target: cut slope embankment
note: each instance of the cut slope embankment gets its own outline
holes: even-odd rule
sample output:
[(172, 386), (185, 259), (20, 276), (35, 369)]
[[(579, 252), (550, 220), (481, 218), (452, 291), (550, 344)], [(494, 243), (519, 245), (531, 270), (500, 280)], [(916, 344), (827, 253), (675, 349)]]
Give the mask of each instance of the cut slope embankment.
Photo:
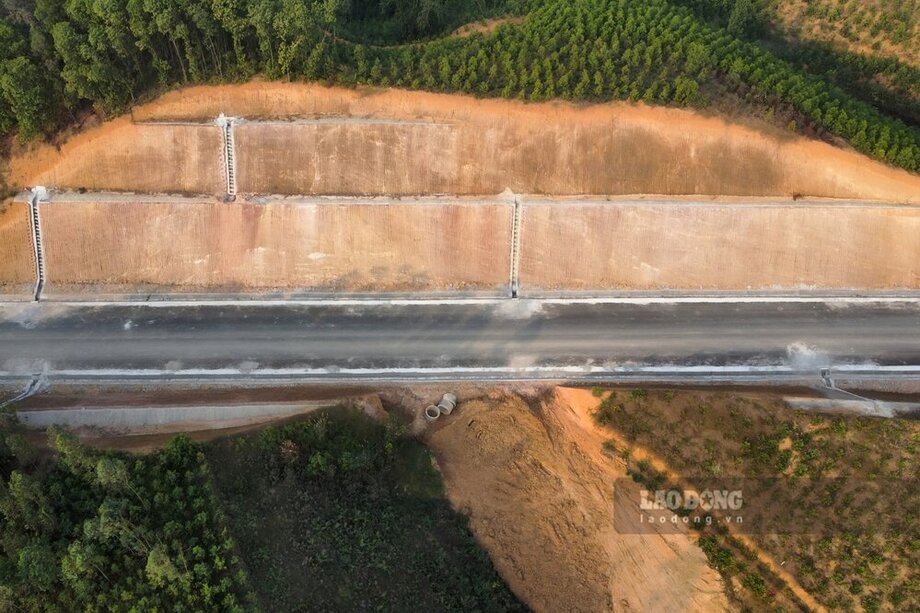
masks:
[[(558, 103), (534, 104), (397, 90), (354, 90), (307, 84), (253, 82), (239, 85), (194, 87), (173, 92), (132, 112), (137, 121), (210, 121), (220, 113), (251, 119), (296, 118), (312, 120), (300, 123), (244, 123), (236, 130), (239, 192), (303, 194), (496, 194), (509, 187), (517, 192), (547, 194), (713, 194), (759, 196), (798, 194), (819, 197), (870, 199), (920, 204), (920, 178), (828, 144), (764, 132), (687, 111), (621, 103), (587, 106)], [(223, 188), (219, 168), (222, 153), (219, 131), (210, 127), (134, 124), (124, 117), (74, 138), (59, 151), (41, 146), (11, 161), (11, 183), (22, 186), (45, 182), (53, 186), (164, 192), (181, 191), (218, 194)]]
[[(498, 198), (273, 198), (227, 203), (215, 199), (94, 194), (54, 194), (50, 202), (40, 204), (46, 260), (46, 295), (50, 297), (85, 294), (212, 293), (451, 292), (499, 295), (510, 294), (513, 204)], [(738, 291), (913, 291), (920, 290), (920, 208), (908, 206), (742, 199), (734, 202), (695, 199), (647, 200), (625, 199), (597, 200), (524, 198), (521, 207), (519, 293), (523, 297), (574, 292), (681, 290)], [(15, 237), (7, 246), (18, 249), (3, 268), (8, 278), (34, 283), (26, 205), (19, 203)]]
[(37, 145), (21, 156), (15, 156), (10, 163), (9, 184), (24, 188), (37, 185), (75, 189), (164, 193), (220, 194), (226, 191), (221, 132), (215, 125), (162, 123), (144, 124), (132, 122), (129, 117), (121, 117), (70, 139), (58, 149), (48, 144)]
[(392, 292), (429, 291), (479, 291), (495, 293), (507, 282), (510, 254), (511, 206), (507, 204), (452, 199), (379, 203), (369, 199), (348, 202), (280, 200), (261, 204), (242, 201), (229, 204), (209, 199), (194, 199), (90, 195), (56, 200), (41, 206), (48, 273), (46, 294), (181, 292), (313, 291)]
[(920, 207), (863, 204), (849, 205), (825, 201), (803, 203), (789, 202), (612, 202), (529, 199), (524, 208), (520, 267), (523, 291), (623, 289), (634, 290), (682, 289), (691, 290), (735, 290), (860, 289), (875, 290), (920, 289)]
[(0, 204), (0, 293), (4, 298), (21, 297), (30, 298), (35, 282), (35, 267), (28, 205), (20, 202), (12, 202), (5, 205)]

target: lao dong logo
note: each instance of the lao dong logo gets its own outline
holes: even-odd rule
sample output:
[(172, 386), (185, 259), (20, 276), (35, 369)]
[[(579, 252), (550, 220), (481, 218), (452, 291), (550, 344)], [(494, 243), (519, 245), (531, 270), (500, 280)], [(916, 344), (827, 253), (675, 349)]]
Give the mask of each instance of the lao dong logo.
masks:
[(740, 511), (743, 506), (743, 496), (741, 490), (702, 490), (704, 491), (668, 489), (669, 490), (640, 490), (640, 510), (645, 511), (668, 511), (675, 512), (686, 511), (690, 512), (698, 510), (707, 512), (718, 511)]

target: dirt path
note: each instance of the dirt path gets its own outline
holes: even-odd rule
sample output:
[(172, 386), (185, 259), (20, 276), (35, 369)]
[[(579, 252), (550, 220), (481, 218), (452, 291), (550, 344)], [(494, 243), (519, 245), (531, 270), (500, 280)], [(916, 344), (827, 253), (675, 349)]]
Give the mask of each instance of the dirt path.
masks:
[(514, 591), (537, 611), (669, 611), (724, 611), (728, 605), (720, 578), (688, 535), (626, 535), (617, 533), (612, 524), (613, 480), (624, 475), (623, 467), (601, 453), (601, 437), (586, 427), (577, 406), (582, 402), (577, 396), (561, 390), (530, 405), (518, 396), (498, 393), (489, 398), (462, 403), (458, 412), (440, 423), (425, 436), (439, 459), (451, 503), (471, 516), (471, 526)]

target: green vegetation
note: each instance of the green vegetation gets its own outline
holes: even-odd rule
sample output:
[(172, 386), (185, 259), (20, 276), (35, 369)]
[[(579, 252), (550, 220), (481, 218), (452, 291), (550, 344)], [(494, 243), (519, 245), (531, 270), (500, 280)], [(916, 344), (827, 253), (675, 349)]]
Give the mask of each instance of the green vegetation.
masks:
[[(775, 0), (673, 0), (692, 9), (696, 15), (710, 23), (727, 28), (729, 32), (747, 40), (755, 42), (800, 70), (820, 76), (849, 94), (915, 126), (920, 125), (920, 69), (891, 55), (866, 54), (840, 48), (827, 42), (799, 36), (780, 27), (781, 20), (776, 14), (782, 3)], [(734, 19), (740, 14), (748, 16), (742, 27)]]
[[(25, 139), (52, 130), (89, 103), (105, 113), (122, 111), (147, 90), (191, 82), (241, 80), (260, 72), (271, 78), (323, 79), (348, 85), (364, 83), (540, 101), (555, 98), (598, 101), (618, 99), (679, 106), (742, 108), (820, 138), (842, 137), (863, 153), (914, 172), (920, 171), (920, 129), (906, 122), (917, 118), (916, 104), (902, 90), (915, 87), (917, 74), (892, 63), (895, 86), (889, 88), (868, 77), (880, 64), (841, 58), (827, 51), (786, 51), (754, 41), (764, 30), (762, 6), (754, 0), (518, 0), (468, 3), (457, 0), (380, 0), (373, 2), (266, 0), (168, 0), (160, 3), (111, 0), (22, 0), (22, 7), (0, 9), (0, 131), (15, 130)], [(523, 22), (505, 24), (490, 36), (449, 37), (422, 43), (385, 47), (375, 43), (411, 40), (441, 32), (452, 22), (504, 13), (527, 14)]]
[(427, 448), (409, 438), (395, 421), (382, 426), (360, 413), (342, 410), (203, 445), (179, 435), (162, 450), (145, 456), (92, 450), (59, 429), (49, 431), (50, 452), (29, 446), (7, 413), (0, 417), (0, 611), (244, 611), (339, 610), (526, 611), (509, 590), (467, 528), (467, 519), (449, 507)]
[(396, 611), (491, 610), (496, 611), (523, 610), (472, 537), (464, 518), (453, 511), (442, 495), (442, 485), (426, 448), (402, 435), (402, 428), (392, 421), (384, 427), (356, 412), (324, 415), (213, 444), (206, 453), (215, 470), (215, 484), (252, 575), (252, 583), (265, 610), (363, 610), (377, 608)]
[(343, 9), (340, 13), (341, 31), (344, 38), (366, 44), (391, 45), (443, 35), (467, 23), (505, 14), (511, 11), (510, 3), (504, 0), (363, 0), (343, 3)]
[(13, 611), (136, 610), (250, 610), (254, 605), (249, 583), (210, 487), (210, 472), (202, 454), (188, 438), (178, 437), (161, 453), (137, 458), (88, 450), (60, 430), (50, 432), (50, 442), (59, 456), (55, 459), (44, 458), (24, 444), (20, 436), (6, 429), (3, 483), (0, 493), (0, 608)]
[[(777, 530), (756, 530), (750, 535), (759, 548), (780, 562), (812, 596), (831, 610), (881, 609), (912, 610), (920, 608), (920, 585), (909, 572), (920, 564), (920, 525), (916, 520), (916, 509), (920, 503), (920, 425), (917, 421), (826, 416), (788, 409), (781, 400), (721, 393), (650, 391), (645, 395), (624, 392), (605, 400), (595, 414), (595, 420), (616, 432), (623, 444), (653, 451), (681, 480), (677, 487), (706, 487), (721, 480), (756, 479), (760, 486), (744, 488), (744, 508), (760, 510), (757, 519)], [(721, 572), (741, 602), (755, 610), (774, 609), (785, 591), (784, 586), (743, 544), (715, 524), (702, 530), (700, 544), (713, 567)], [(629, 470), (634, 479), (655, 489), (669, 482), (665, 474), (655, 470), (647, 460), (630, 461)]]

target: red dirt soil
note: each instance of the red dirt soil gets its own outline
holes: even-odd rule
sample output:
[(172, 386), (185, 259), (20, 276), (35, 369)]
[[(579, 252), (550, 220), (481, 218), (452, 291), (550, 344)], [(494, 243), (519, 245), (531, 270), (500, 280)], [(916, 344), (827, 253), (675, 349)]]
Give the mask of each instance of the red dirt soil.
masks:
[[(496, 194), (508, 187), (519, 193), (576, 194), (618, 194), (635, 193), (816, 196), (881, 200), (920, 204), (920, 177), (883, 165), (851, 151), (814, 141), (781, 135), (766, 127), (761, 131), (683, 110), (620, 103), (580, 106), (560, 102), (537, 104), (410, 91), (330, 88), (314, 84), (257, 82), (236, 85), (193, 87), (169, 93), (132, 111), (135, 121), (211, 120), (220, 113), (247, 118), (354, 118), (374, 121), (316, 125), (278, 132), (278, 126), (267, 127), (251, 137), (250, 148), (239, 151), (241, 182), (245, 183), (246, 165), (272, 159), (264, 174), (250, 176), (251, 191), (281, 193), (341, 193), (341, 178), (359, 170), (368, 178), (367, 184), (348, 187), (359, 193), (422, 193)], [(220, 190), (220, 149), (217, 129), (176, 126), (133, 126), (125, 116), (69, 140), (59, 152), (49, 145), (36, 146), (11, 160), (10, 183), (21, 186), (39, 183), (74, 187), (215, 193)], [(380, 119), (416, 122), (413, 126), (381, 125)], [(432, 164), (444, 169), (432, 175)]]

